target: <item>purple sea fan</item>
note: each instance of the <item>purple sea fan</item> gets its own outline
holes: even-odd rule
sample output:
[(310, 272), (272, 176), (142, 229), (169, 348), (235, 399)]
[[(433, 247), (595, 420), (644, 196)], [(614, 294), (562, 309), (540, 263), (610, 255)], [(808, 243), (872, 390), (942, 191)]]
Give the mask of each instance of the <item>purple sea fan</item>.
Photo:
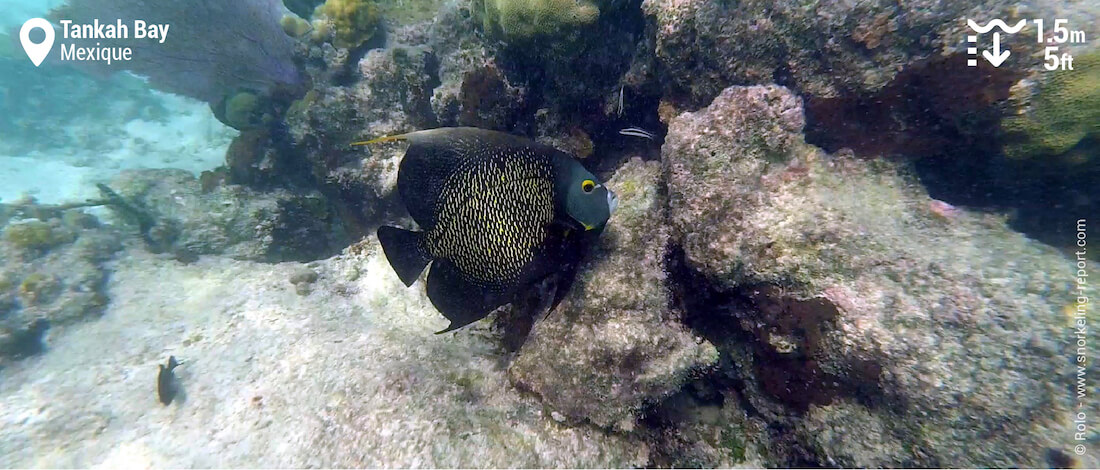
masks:
[[(293, 59), (295, 40), (286, 35), (279, 22), (284, 10), (280, 0), (69, 0), (69, 4), (52, 11), (50, 15), (55, 25), (60, 26), (60, 20), (72, 20), (73, 25), (92, 24), (95, 20), (112, 25), (119, 21), (128, 28), (126, 39), (64, 39), (62, 32), (58, 32), (58, 42), (86, 47), (129, 47), (132, 52), (132, 60), (96, 64), (96, 69), (125, 70), (147, 77), (151, 87), (203, 100), (215, 104), (229, 93), (242, 89), (264, 92), (275, 86), (286, 85), (293, 86), (302, 82), (301, 74)], [(170, 27), (162, 43), (159, 39), (137, 38), (136, 19), (148, 25), (166, 24)]]

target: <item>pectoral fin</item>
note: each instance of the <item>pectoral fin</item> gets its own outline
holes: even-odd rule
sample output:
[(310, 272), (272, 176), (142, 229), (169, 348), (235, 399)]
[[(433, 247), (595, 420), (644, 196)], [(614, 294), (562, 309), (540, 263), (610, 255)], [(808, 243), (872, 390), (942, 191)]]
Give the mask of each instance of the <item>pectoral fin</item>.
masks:
[(380, 226), (377, 232), (378, 239), (391, 266), (406, 286), (411, 286), (416, 280), (431, 260), (421, 247), (421, 239), (423, 233), (387, 226)]

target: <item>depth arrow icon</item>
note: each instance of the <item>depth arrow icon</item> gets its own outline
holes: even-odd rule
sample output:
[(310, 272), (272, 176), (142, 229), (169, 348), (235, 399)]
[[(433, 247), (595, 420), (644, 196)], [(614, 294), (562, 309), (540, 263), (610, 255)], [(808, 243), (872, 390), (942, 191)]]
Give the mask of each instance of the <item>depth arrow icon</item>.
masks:
[(993, 52), (987, 51), (983, 51), (982, 55), (995, 67), (999, 67), (1010, 55), (1010, 51), (1006, 49), (1003, 52), (1000, 48), (1000, 32), (993, 32)]

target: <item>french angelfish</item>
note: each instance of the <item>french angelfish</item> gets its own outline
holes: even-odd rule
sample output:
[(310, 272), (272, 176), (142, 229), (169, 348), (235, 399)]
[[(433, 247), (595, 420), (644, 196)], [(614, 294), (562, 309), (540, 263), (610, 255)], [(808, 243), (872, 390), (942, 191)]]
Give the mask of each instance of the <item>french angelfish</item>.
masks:
[(556, 149), (510, 134), (473, 128), (441, 128), (370, 140), (356, 145), (399, 140), (411, 143), (399, 166), (397, 189), (403, 202), (422, 232), (382, 225), (376, 232), (388, 262), (406, 286), (411, 286), (430, 262), (426, 294), (434, 305), (451, 323), (438, 334), (461, 328), (484, 317), (513, 298), (516, 292), (558, 271), (601, 232), (616, 204), (616, 196), (574, 158)]

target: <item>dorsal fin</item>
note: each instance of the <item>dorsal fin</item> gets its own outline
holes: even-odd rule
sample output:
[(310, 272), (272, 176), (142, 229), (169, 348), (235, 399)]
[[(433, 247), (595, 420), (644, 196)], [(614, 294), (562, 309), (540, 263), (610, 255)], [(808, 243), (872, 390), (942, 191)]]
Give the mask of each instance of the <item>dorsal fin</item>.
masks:
[(385, 142), (397, 141), (401, 141), (406, 140), (408, 134), (398, 134), (400, 135), (385, 136), (379, 137), (365, 141), (352, 142), (350, 145), (355, 146), (362, 146)]

